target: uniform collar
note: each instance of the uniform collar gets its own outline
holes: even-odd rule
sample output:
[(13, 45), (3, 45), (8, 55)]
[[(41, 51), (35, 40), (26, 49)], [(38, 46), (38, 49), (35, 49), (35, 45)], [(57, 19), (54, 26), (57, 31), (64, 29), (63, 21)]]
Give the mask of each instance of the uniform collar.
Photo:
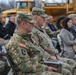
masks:
[(35, 26), (35, 28), (42, 32), (44, 32), (43, 29), (44, 28), (40, 28)]
[(27, 40), (31, 39), (31, 33), (21, 33), (21, 32), (17, 30), (16, 32), (15, 30), (15, 34), (16, 34)]

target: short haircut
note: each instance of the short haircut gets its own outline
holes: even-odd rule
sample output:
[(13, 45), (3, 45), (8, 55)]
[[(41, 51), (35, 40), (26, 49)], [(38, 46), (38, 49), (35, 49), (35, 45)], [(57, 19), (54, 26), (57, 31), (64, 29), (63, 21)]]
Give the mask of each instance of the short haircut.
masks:
[(70, 14), (68, 17), (68, 18), (73, 19), (76, 17), (76, 14)]

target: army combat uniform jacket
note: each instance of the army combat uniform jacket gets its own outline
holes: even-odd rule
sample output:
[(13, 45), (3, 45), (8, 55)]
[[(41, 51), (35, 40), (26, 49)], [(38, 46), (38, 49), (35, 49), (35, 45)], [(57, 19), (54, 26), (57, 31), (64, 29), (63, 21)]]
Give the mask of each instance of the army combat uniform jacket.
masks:
[(19, 75), (54, 75), (58, 74), (59, 75), (58, 73), (54, 74), (56, 73), (48, 72), (47, 69), (48, 67), (45, 65), (41, 64), (41, 61), (43, 61), (42, 57), (43, 58), (42, 53), (40, 53), (40, 49), (34, 45), (33, 44), (31, 39), (30, 38), (30, 34), (21, 34), (20, 32), (16, 32), (7, 45), (5, 46), (8, 51), (9, 55), (11, 56), (14, 63), (15, 68), (18, 74)]
[[(54, 55), (56, 50), (55, 49), (52, 43), (52, 41), (50, 37), (49, 37), (44, 29), (39, 29), (35, 27), (34, 27), (32, 31), (32, 35), (33, 33), (35, 37), (36, 35), (37, 40), (38, 38), (39, 44), (40, 46), (49, 53), (53, 55)], [(47, 39), (46, 40), (46, 38), (47, 38)]]

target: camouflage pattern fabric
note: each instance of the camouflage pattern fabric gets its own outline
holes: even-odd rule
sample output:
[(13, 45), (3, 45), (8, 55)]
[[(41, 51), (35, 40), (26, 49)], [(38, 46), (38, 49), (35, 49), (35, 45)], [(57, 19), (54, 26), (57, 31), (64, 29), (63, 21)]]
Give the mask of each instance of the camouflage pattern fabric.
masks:
[[(61, 61), (65, 63), (63, 64), (67, 63), (70, 68), (72, 73), (75, 75), (76, 73), (75, 69), (76, 71), (76, 62), (72, 59), (65, 58), (61, 58)], [(63, 66), (66, 67), (68, 66)]]
[(45, 27), (44, 27), (46, 32), (50, 37), (51, 38), (57, 38), (57, 34), (61, 31), (52, 31), (47, 24)]
[[(32, 37), (36, 40), (36, 42), (34, 42), (34, 44), (39, 45), (42, 47), (43, 46), (43, 49), (45, 50), (47, 46), (47, 48), (50, 48), (48, 50), (50, 50), (49, 52), (52, 53), (50, 55), (54, 55), (53, 51), (52, 52), (50, 52), (51, 51), (51, 48), (47, 40), (46, 39), (42, 34), (40, 34), (41, 33), (41, 31), (39, 31), (40, 30), (35, 27), (33, 28), (33, 31), (32, 31)], [(65, 63), (63, 65), (62, 67), (63, 67), (63, 75), (66, 72), (67, 73), (67, 72), (71, 72), (71, 67), (69, 67), (69, 64)], [(56, 61), (56, 60), (53, 60), (53, 61)], [(68, 70), (66, 71), (66, 70)], [(50, 58), (50, 57), (49, 57)], [(58, 61), (58, 60), (57, 60)], [(66, 64), (67, 64), (67, 65)], [(66, 70), (65, 69), (66, 69)], [(64, 71), (65, 71), (65, 72)], [(70, 73), (71, 74), (71, 73)]]
[(35, 7), (33, 7), (32, 12), (32, 14), (42, 16), (43, 18), (47, 18), (47, 13), (46, 15), (45, 10)]
[[(55, 55), (55, 50), (57, 52), (54, 47), (52, 43), (51, 39), (47, 34), (45, 30), (40, 28), (41, 29), (39, 29), (35, 27), (34, 27), (32, 31), (33, 34), (36, 34), (33, 36), (36, 36), (37, 40), (38, 38), (39, 44), (40, 46), (50, 54), (53, 55)], [(47, 39), (46, 40), (46, 38), (47, 38)]]
[(24, 22), (34, 23), (35, 21), (33, 19), (33, 15), (30, 13), (21, 12), (17, 12), (17, 22), (26, 21)]
[(18, 74), (19, 75), (56, 75), (54, 74), (61, 75), (57, 73), (54, 73), (46, 71), (48, 67), (45, 65), (39, 63), (41, 60), (42, 62), (42, 55), (40, 53), (39, 49), (36, 47), (30, 42), (32, 40), (29, 40), (30, 36), (30, 34), (21, 34), (20, 32), (16, 32), (7, 45), (5, 46), (8, 51), (9, 55), (11, 56), (13, 61), (15, 65), (14, 65), (16, 70)]

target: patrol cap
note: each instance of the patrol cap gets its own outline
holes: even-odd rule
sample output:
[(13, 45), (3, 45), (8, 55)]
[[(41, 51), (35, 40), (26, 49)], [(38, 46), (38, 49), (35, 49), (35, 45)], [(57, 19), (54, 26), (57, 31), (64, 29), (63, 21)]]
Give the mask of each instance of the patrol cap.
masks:
[(17, 22), (19, 22), (23, 21), (31, 23), (35, 23), (35, 21), (33, 19), (33, 15), (31, 13), (19, 12), (17, 14)]
[(49, 20), (50, 19), (50, 15), (49, 17), (47, 14), (45, 19)]
[(37, 7), (33, 7), (32, 10), (32, 14), (34, 15), (38, 15), (44, 17), (42, 18), (46, 18), (47, 14), (44, 12), (46, 11)]

